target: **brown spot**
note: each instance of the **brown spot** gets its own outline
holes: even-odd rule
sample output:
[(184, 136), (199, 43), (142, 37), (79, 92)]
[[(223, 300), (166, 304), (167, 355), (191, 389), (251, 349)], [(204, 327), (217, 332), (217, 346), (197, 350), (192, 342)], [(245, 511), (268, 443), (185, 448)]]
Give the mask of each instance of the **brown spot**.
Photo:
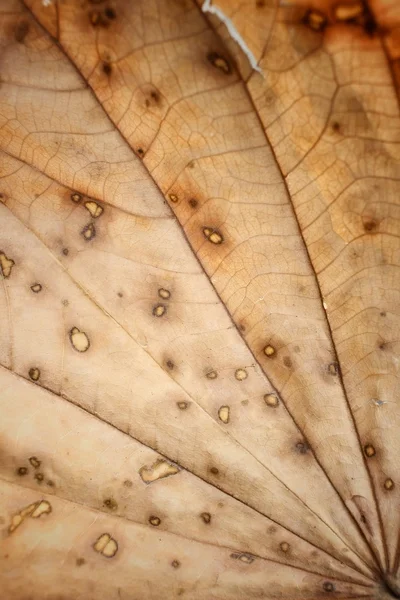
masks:
[(180, 567), (180, 562), (178, 560), (174, 560), (171, 562), (171, 566), (175, 569), (176, 569)]
[(215, 52), (211, 52), (207, 54), (207, 60), (216, 68), (220, 70), (226, 74), (231, 74), (232, 72), (231, 66), (225, 58), (219, 54)]
[(309, 450), (310, 448), (307, 442), (303, 441), (301, 441), (296, 443), (296, 447), (297, 451), (301, 454), (306, 454)]
[(207, 512), (204, 512), (200, 515), (204, 523), (209, 524), (211, 521), (211, 514)]
[(168, 369), (173, 370), (175, 366), (173, 361), (169, 359), (168, 361), (167, 359), (166, 365)]
[(81, 234), (86, 241), (89, 241), (93, 239), (96, 235), (96, 231), (95, 227), (93, 223), (89, 223), (82, 229)]
[(0, 269), (2, 274), (4, 278), (8, 278), (11, 274), (12, 269), (15, 264), (15, 263), (12, 259), (8, 258), (4, 252), (0, 250)]
[(195, 209), (198, 205), (198, 201), (195, 199), (191, 198), (188, 202), (191, 207)]
[(166, 300), (170, 298), (171, 294), (169, 290), (164, 288), (160, 288), (158, 291), (158, 295), (162, 298)]
[(117, 502), (112, 498), (110, 497), (111, 498), (107, 498), (103, 501), (103, 505), (110, 510), (113, 511), (117, 510), (118, 506)]
[(73, 327), (69, 332), (69, 336), (71, 344), (75, 350), (82, 353), (87, 351), (90, 346), (90, 342), (88, 337), (86, 333), (82, 331), (80, 331), (77, 327)]
[(363, 226), (365, 231), (369, 232), (373, 232), (377, 229), (378, 225), (378, 224), (375, 220), (371, 219), (366, 219), (368, 220), (363, 221)]
[(144, 466), (140, 468), (139, 473), (141, 478), (144, 483), (149, 484), (155, 481), (177, 474), (180, 470), (176, 466), (163, 459), (158, 459), (150, 466)]
[(188, 402), (184, 401), (179, 401), (181, 402), (177, 402), (177, 405), (180, 410), (185, 410), (187, 409), (189, 405)]
[(220, 474), (219, 473), (219, 472), (218, 468), (214, 467), (211, 467), (209, 470), (211, 474), (216, 475)]
[(392, 479), (391, 478), (387, 478), (384, 483), (384, 488), (388, 491), (390, 491), (394, 489), (395, 485)]
[(231, 558), (238, 560), (247, 564), (251, 564), (255, 559), (251, 554), (245, 553), (233, 553), (229, 556), (231, 556)]
[(93, 218), (97, 218), (101, 216), (104, 211), (103, 207), (98, 204), (97, 202), (93, 201), (86, 201), (84, 205), (85, 207)]
[(82, 199), (82, 198), (81, 194), (77, 193), (73, 193), (72, 195), (71, 193), (71, 200), (77, 203), (78, 202)]
[(339, 122), (335, 121), (332, 124), (332, 130), (338, 133), (340, 132), (341, 128), (341, 126)]
[(274, 356), (276, 354), (276, 350), (272, 345), (268, 345), (264, 347), (263, 351), (266, 356), (270, 358)]
[(275, 408), (278, 407), (279, 403), (279, 399), (277, 395), (273, 393), (269, 393), (264, 395), (264, 400), (267, 406)]
[(165, 314), (167, 310), (166, 306), (162, 304), (158, 304), (153, 307), (152, 314), (157, 317), (161, 317)]
[(373, 445), (371, 444), (366, 444), (364, 447), (364, 451), (367, 457), (371, 457), (375, 456), (376, 452), (376, 451)]
[(86, 562), (84, 558), (77, 558), (76, 560), (76, 564), (77, 566), (81, 566), (85, 564), (85, 562)]
[(288, 368), (292, 368), (292, 361), (290, 357), (289, 356), (285, 356), (283, 359), (283, 361), (284, 365)]
[(248, 376), (248, 374), (246, 370), (242, 368), (235, 370), (235, 377), (238, 381), (242, 381), (246, 379)]
[(118, 544), (115, 539), (111, 537), (109, 533), (103, 533), (96, 541), (93, 546), (94, 550), (102, 555), (107, 558), (112, 558), (117, 553), (118, 549)]
[(211, 370), (206, 373), (206, 376), (207, 378), (212, 380), (217, 378), (218, 376), (217, 372), (215, 370)]
[(118, 297), (122, 298), (123, 297), (123, 293), (121, 292), (119, 292), (117, 293)]
[(265, 0), (256, 0), (256, 8), (261, 8), (265, 7)]
[(124, 480), (123, 484), (127, 487), (129, 488), (132, 487), (133, 484), (131, 480)]
[(328, 581), (327, 581), (323, 583), (323, 590), (326, 592), (333, 592), (335, 591), (335, 587), (333, 583)]
[(67, 248), (63, 248), (62, 253), (64, 256), (68, 256), (69, 252), (69, 249)]
[(141, 157), (143, 157), (144, 153), (144, 152), (143, 148), (139, 147), (138, 149), (137, 147), (137, 154)]
[(104, 11), (105, 16), (109, 19), (112, 20), (116, 19), (117, 15), (115, 9), (111, 7), (106, 7)]
[(39, 483), (42, 483), (44, 479), (44, 475), (41, 473), (37, 473), (34, 475), (34, 479)]
[(207, 240), (214, 244), (218, 245), (223, 243), (224, 239), (222, 235), (218, 230), (208, 227), (204, 227), (203, 229), (203, 233)]
[(24, 467), (19, 467), (17, 470), (18, 477), (19, 476), (24, 476), (28, 474), (28, 468)]
[(286, 542), (281, 542), (279, 548), (280, 546), (280, 550), (285, 553), (289, 552), (290, 548), (290, 544)]
[(178, 202), (178, 196), (175, 194), (170, 193), (168, 197), (171, 202), (176, 203)]
[(304, 24), (308, 26), (315, 31), (323, 31), (327, 24), (327, 18), (323, 13), (319, 11), (314, 9), (310, 9), (305, 13), (303, 20)]
[(161, 519), (159, 517), (155, 516), (150, 516), (148, 520), (151, 525), (156, 527), (160, 525), (161, 521)]
[(41, 463), (41, 461), (35, 456), (33, 456), (29, 458), (29, 460), (30, 464), (36, 469), (40, 467)]
[(104, 61), (102, 64), (102, 69), (104, 73), (108, 76), (111, 75), (112, 71), (112, 67), (111, 63)]
[(221, 406), (218, 411), (218, 416), (221, 421), (226, 424), (229, 422), (230, 416), (230, 407), (225, 405), (226, 406)]
[(359, 1), (347, 3), (341, 3), (335, 6), (334, 11), (334, 15), (337, 21), (351, 21), (356, 19), (362, 16), (364, 12), (363, 2)]
[(54, 487), (55, 484), (54, 483), (52, 480), (49, 480), (46, 482), (49, 487)]
[(30, 289), (35, 293), (39, 293), (42, 289), (42, 285), (38, 283), (36, 283), (32, 285)]
[(328, 373), (335, 376), (338, 375), (339, 371), (339, 366), (337, 362), (333, 362), (328, 365)]
[(29, 371), (29, 377), (34, 381), (38, 381), (40, 377), (40, 370), (37, 368), (31, 368)]
[(18, 43), (23, 43), (24, 40), (29, 31), (29, 23), (25, 21), (23, 21), (17, 24), (15, 31), (15, 38)]

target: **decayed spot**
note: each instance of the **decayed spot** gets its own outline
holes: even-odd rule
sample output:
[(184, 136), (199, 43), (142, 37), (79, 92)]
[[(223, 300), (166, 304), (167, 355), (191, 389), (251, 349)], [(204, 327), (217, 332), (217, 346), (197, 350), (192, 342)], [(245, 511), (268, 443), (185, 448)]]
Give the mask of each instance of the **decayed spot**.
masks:
[(229, 422), (230, 413), (230, 409), (229, 406), (222, 406), (219, 408), (218, 415), (220, 420), (225, 424)]
[(23, 523), (25, 519), (29, 517), (34, 518), (38, 518), (45, 514), (51, 513), (52, 509), (50, 503), (43, 500), (29, 505), (13, 516), (9, 528), (9, 533), (13, 532)]
[(15, 264), (15, 263), (12, 259), (8, 258), (4, 252), (0, 250), (0, 266), (1, 272), (4, 278), (8, 278), (11, 274), (12, 269)]
[(110, 510), (115, 511), (118, 507), (118, 505), (116, 501), (112, 498), (106, 498), (103, 503), (105, 507), (109, 509)]
[(394, 489), (394, 483), (392, 479), (391, 478), (387, 478), (384, 483), (384, 488), (388, 491), (390, 491)]
[(86, 201), (84, 205), (85, 207), (93, 218), (98, 218), (103, 213), (104, 209), (97, 202), (93, 201)]
[(38, 283), (36, 283), (32, 285), (30, 289), (35, 293), (39, 293), (42, 289), (42, 285)]
[(267, 406), (275, 408), (279, 405), (279, 399), (276, 394), (270, 393), (264, 395), (264, 400)]
[(204, 227), (203, 229), (203, 233), (207, 240), (214, 244), (222, 244), (223, 240), (223, 236), (222, 235), (218, 230), (208, 227)]
[(158, 317), (162, 317), (166, 312), (166, 306), (162, 304), (157, 304), (159, 305), (154, 306), (152, 312), (154, 316)]
[(41, 461), (35, 456), (33, 456), (29, 458), (29, 460), (30, 464), (36, 469), (40, 467), (41, 463)]
[(315, 31), (322, 31), (327, 24), (327, 19), (325, 15), (319, 11), (312, 9), (305, 14), (304, 19), (304, 23), (308, 26)]
[(82, 196), (78, 193), (75, 193), (71, 194), (71, 200), (75, 202), (79, 202), (82, 198)]
[(246, 370), (242, 368), (235, 370), (235, 378), (239, 381), (241, 381), (247, 378), (248, 376), (248, 374)]
[(178, 560), (174, 560), (171, 562), (171, 566), (176, 569), (180, 567), (180, 562)]
[(149, 522), (151, 525), (156, 527), (160, 525), (161, 521), (161, 519), (159, 517), (155, 516), (150, 516), (149, 518)]
[(350, 21), (358, 18), (363, 15), (364, 9), (363, 3), (360, 1), (349, 3), (341, 3), (337, 5), (334, 9), (334, 13), (335, 17), (338, 21)]
[(107, 558), (112, 558), (117, 553), (118, 549), (118, 542), (107, 533), (103, 533), (96, 541), (93, 546), (94, 550), (102, 555)]
[(323, 590), (327, 592), (331, 592), (335, 591), (335, 587), (333, 583), (328, 581), (323, 583)]
[(90, 346), (90, 342), (88, 337), (86, 333), (82, 331), (80, 331), (77, 327), (73, 327), (70, 331), (69, 336), (73, 348), (79, 352), (86, 352)]
[(285, 553), (289, 552), (290, 548), (290, 547), (289, 543), (285, 542), (281, 542), (283, 543), (280, 543), (280, 550)]
[(218, 376), (217, 372), (215, 370), (211, 370), (206, 373), (206, 376), (207, 378), (212, 380), (217, 378)]
[(155, 481), (159, 479), (165, 478), (169, 476), (177, 474), (179, 470), (176, 466), (169, 463), (163, 459), (159, 459), (149, 467), (143, 466), (139, 471), (140, 476), (145, 483), (148, 484)]
[(29, 377), (34, 381), (38, 381), (40, 377), (40, 370), (37, 368), (34, 367), (29, 370)]
[(44, 477), (43, 473), (37, 473), (34, 475), (34, 479), (39, 483), (42, 483), (44, 479)]
[(200, 515), (204, 523), (209, 524), (211, 521), (211, 514), (207, 512), (204, 512)]
[(187, 409), (189, 404), (185, 401), (181, 401), (177, 402), (177, 405), (180, 410), (185, 410)]
[(19, 467), (17, 470), (17, 474), (20, 476), (24, 476), (28, 474), (28, 469), (25, 467)]
[(263, 350), (264, 354), (268, 357), (271, 357), (275, 355), (276, 353), (276, 352), (275, 348), (271, 345), (266, 345)]
[(170, 291), (164, 288), (160, 288), (158, 291), (158, 295), (162, 298), (165, 299), (169, 299), (171, 295)]
[(231, 556), (231, 558), (238, 560), (247, 564), (251, 564), (254, 560), (254, 556), (250, 555), (252, 554), (244, 553), (233, 553), (229, 556)]
[(90, 241), (91, 240), (95, 237), (96, 233), (96, 231), (93, 223), (89, 223), (82, 229), (81, 234), (86, 241)]
[(207, 56), (208, 61), (215, 67), (220, 70), (226, 74), (231, 74), (232, 72), (231, 66), (225, 58), (219, 54), (215, 52), (210, 52)]
[(366, 444), (364, 447), (364, 451), (367, 457), (373, 457), (376, 453), (376, 451), (373, 445), (371, 444)]

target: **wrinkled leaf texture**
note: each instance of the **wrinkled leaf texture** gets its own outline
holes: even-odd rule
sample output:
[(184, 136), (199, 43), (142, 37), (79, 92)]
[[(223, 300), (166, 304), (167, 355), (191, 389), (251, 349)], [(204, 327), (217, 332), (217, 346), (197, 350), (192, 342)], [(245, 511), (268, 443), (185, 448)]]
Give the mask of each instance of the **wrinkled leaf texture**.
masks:
[[(399, 597), (399, 314), (400, 122), (399, 118), (400, 4), (395, 0), (333, 3), (329, 1), (220, 0), (205, 7), (190, 0), (24, 0), (2, 0), (0, 44), (0, 373), (1, 431), (0, 452), (1, 598), (5, 600), (216, 600), (360, 598), (367, 600)], [(260, 69), (251, 69), (250, 54)]]

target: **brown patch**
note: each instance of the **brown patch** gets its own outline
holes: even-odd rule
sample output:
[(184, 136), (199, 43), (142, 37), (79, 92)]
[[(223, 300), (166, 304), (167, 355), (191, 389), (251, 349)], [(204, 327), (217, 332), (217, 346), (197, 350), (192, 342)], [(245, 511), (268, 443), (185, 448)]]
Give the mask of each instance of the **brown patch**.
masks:
[(29, 31), (29, 23), (25, 21), (21, 21), (16, 27), (15, 32), (15, 40), (19, 43), (23, 43)]
[(34, 479), (39, 483), (42, 483), (44, 479), (44, 477), (43, 473), (37, 473), (34, 475)]
[(124, 480), (123, 485), (129, 488), (130, 488), (134, 485), (133, 484), (131, 480)]
[(138, 147), (136, 151), (139, 156), (142, 157), (144, 156), (144, 149), (140, 147)]
[(173, 370), (175, 366), (173, 361), (169, 359), (168, 361), (167, 359), (166, 365), (169, 370)]
[(221, 55), (216, 52), (211, 52), (207, 54), (207, 60), (216, 68), (226, 74), (230, 74), (232, 73), (232, 69), (228, 61)]
[(102, 64), (102, 69), (104, 73), (108, 76), (110, 76), (112, 72), (112, 66), (110, 62), (104, 61)]
[(200, 515), (204, 523), (209, 524), (210, 524), (211, 520), (211, 514), (207, 512), (204, 512)]
[(64, 256), (68, 256), (69, 252), (69, 249), (68, 248), (64, 248), (62, 249), (62, 253)]
[(376, 231), (378, 227), (378, 222), (373, 219), (367, 219), (363, 220), (363, 226), (365, 231), (371, 233), (376, 232)]
[(116, 12), (114, 8), (110, 6), (109, 6), (104, 9), (104, 14), (109, 20), (113, 20), (117, 18), (117, 16)]

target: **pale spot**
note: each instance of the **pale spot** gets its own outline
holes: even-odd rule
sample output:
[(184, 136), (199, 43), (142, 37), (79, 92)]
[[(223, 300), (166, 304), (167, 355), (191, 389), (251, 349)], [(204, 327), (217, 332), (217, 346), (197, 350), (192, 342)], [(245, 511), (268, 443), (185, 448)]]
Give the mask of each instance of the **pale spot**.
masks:
[(252, 554), (244, 553), (233, 553), (231, 554), (231, 558), (233, 558), (239, 560), (244, 563), (249, 564), (251, 564), (254, 560), (254, 556), (250, 555)]
[(160, 525), (161, 521), (161, 519), (159, 517), (155, 516), (150, 516), (149, 518), (149, 522), (151, 525), (156, 527)]
[(168, 194), (170, 195), (168, 196), (171, 202), (176, 203), (178, 202), (178, 196), (176, 194), (170, 193), (172, 194)]
[(85, 207), (93, 218), (98, 218), (103, 213), (104, 209), (97, 202), (93, 201), (86, 201), (84, 205)]
[(32, 285), (30, 289), (35, 293), (39, 293), (42, 289), (42, 285), (38, 283), (36, 283)]
[(229, 422), (230, 414), (230, 410), (229, 406), (221, 406), (218, 412), (219, 419), (225, 424)]
[(154, 464), (149, 467), (143, 466), (139, 471), (140, 476), (145, 483), (148, 484), (157, 480), (171, 476), (176, 474), (180, 471), (176, 466), (169, 463), (163, 459), (158, 459)]
[(86, 352), (90, 346), (90, 342), (88, 337), (86, 333), (82, 331), (75, 327), (73, 327), (69, 334), (70, 340), (73, 348), (79, 352)]
[(29, 371), (29, 377), (34, 381), (38, 381), (40, 377), (40, 370), (37, 368), (31, 368)]
[(268, 346), (264, 347), (264, 354), (268, 357), (272, 357), (276, 352), (275, 348), (271, 345), (266, 345)]
[(11, 274), (12, 269), (15, 264), (13, 260), (8, 258), (4, 252), (0, 251), (0, 269), (2, 274), (4, 278), (8, 278)]
[(188, 407), (188, 402), (184, 401), (181, 401), (177, 402), (177, 405), (180, 410), (186, 410)]
[(221, 244), (223, 241), (223, 237), (221, 233), (218, 230), (207, 227), (203, 227), (203, 233), (204, 235), (208, 240), (209, 241), (214, 244)]
[(319, 11), (315, 10), (311, 10), (306, 13), (305, 19), (305, 23), (310, 26), (310, 28), (316, 31), (322, 31), (327, 24), (327, 20), (324, 14)]
[(222, 56), (215, 52), (212, 52), (207, 55), (207, 58), (212, 65), (226, 74), (231, 74), (232, 70), (227, 60)]
[(235, 371), (235, 377), (238, 381), (242, 381), (246, 379), (248, 376), (248, 374), (246, 370), (241, 368)]
[(89, 224), (85, 226), (81, 232), (81, 234), (87, 242), (91, 240), (95, 237), (96, 233), (95, 227), (94, 227), (93, 223), (89, 223)]
[(169, 290), (168, 290), (164, 288), (160, 288), (158, 291), (158, 295), (162, 298), (165, 299), (169, 299), (171, 295)]
[(355, 19), (363, 14), (364, 10), (363, 4), (360, 0), (356, 2), (348, 3), (343, 3), (339, 4), (334, 8), (334, 12), (335, 18), (339, 21), (347, 21)]
[(384, 488), (389, 491), (391, 491), (394, 487), (394, 483), (392, 479), (391, 478), (387, 478), (384, 483)]
[(373, 445), (372, 444), (368, 444), (364, 446), (364, 450), (367, 457), (373, 457), (376, 453), (376, 451)]
[(77, 203), (78, 202), (82, 199), (82, 196), (78, 193), (75, 193), (71, 194), (71, 200)]
[(152, 310), (154, 316), (158, 317), (162, 317), (166, 312), (166, 306), (160, 304), (155, 306), (154, 305), (153, 312)]
[(217, 372), (214, 370), (212, 370), (208, 372), (207, 371), (206, 376), (207, 378), (212, 380), (217, 378), (218, 376)]
[(23, 509), (18, 513), (12, 516), (11, 521), (9, 528), (9, 533), (14, 532), (24, 521), (27, 517), (38, 518), (45, 514), (50, 514), (52, 510), (50, 503), (43, 500), (29, 505)]
[(37, 504), (33, 511), (31, 515), (32, 518), (38, 518), (42, 516), (44, 514), (50, 514), (52, 510), (50, 503), (46, 501), (42, 501), (38, 503)]
[(267, 406), (275, 408), (279, 405), (279, 400), (276, 394), (270, 393), (264, 395), (264, 400), (267, 405)]
[(111, 537), (108, 533), (103, 533), (98, 539), (93, 546), (94, 550), (107, 558), (110, 558), (114, 556), (118, 550), (118, 545), (115, 539)]
[(285, 542), (283, 542), (280, 544), (280, 548), (282, 552), (286, 553), (290, 550), (290, 546), (289, 543)]

